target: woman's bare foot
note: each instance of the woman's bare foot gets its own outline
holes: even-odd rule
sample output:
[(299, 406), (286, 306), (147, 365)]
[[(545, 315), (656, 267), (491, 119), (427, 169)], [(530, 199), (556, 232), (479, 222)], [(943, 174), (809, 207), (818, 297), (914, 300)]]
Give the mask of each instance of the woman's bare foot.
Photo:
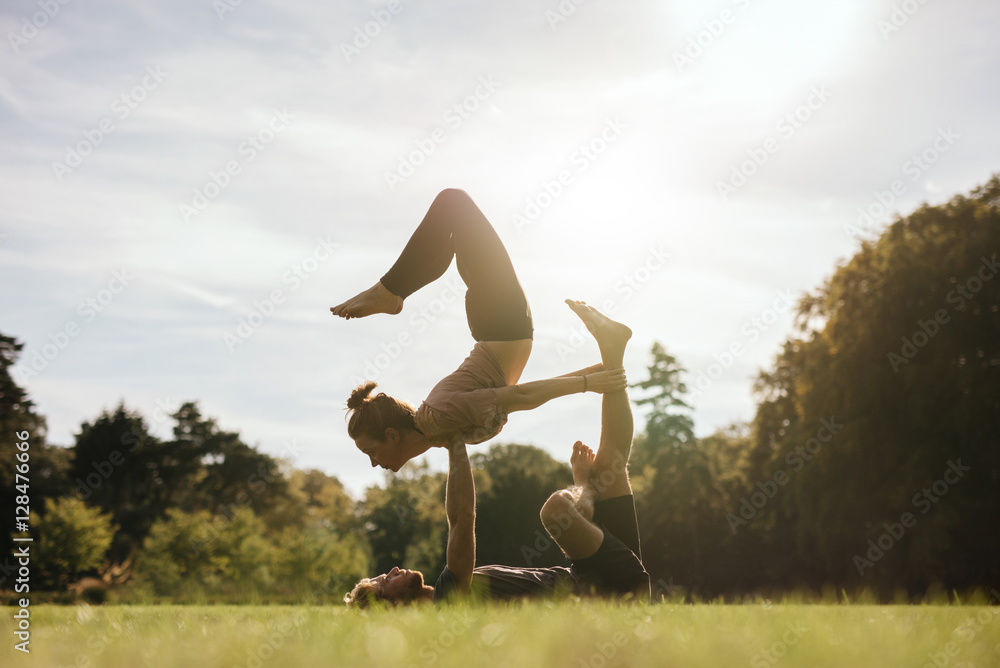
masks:
[(632, 335), (631, 329), (623, 324), (612, 320), (584, 302), (566, 299), (566, 303), (581, 319), (597, 341), (605, 368), (622, 368), (625, 348)]
[(577, 441), (574, 445), (570, 461), (575, 485), (580, 486), (586, 485), (590, 480), (592, 473), (593, 466), (596, 456), (592, 449), (582, 443), (581, 441)]
[(333, 314), (346, 319), (363, 317), (378, 313), (397, 314), (402, 310), (403, 299), (393, 294), (379, 282), (369, 289), (342, 303), (330, 309)]

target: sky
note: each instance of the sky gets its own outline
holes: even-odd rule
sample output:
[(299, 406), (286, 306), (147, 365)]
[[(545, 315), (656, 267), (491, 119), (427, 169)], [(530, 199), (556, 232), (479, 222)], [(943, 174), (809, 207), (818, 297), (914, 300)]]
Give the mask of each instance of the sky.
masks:
[[(122, 402), (145, 416), (154, 434), (170, 437), (172, 412), (185, 400), (265, 452), (337, 476), (355, 496), (384, 479), (346, 435), (345, 402), (353, 385), (365, 377), (415, 405), (472, 350), (456, 269), (408, 299), (402, 314), (344, 321), (328, 309), (372, 285), (389, 268), (436, 194), (445, 187), (463, 188), (476, 200), (505, 243), (532, 306), (536, 344), (522, 380), (551, 377), (598, 362), (598, 351), (562, 300), (585, 299), (634, 329), (625, 367), (632, 383), (643, 379), (657, 340), (684, 366), (698, 436), (754, 417), (753, 380), (793, 332), (793, 305), (896, 217), (969, 191), (1000, 170), (1000, 5), (993, 0), (849, 0), (809, 4), (790, 0), (456, 1), (181, 0), (168, 3), (9, 0), (0, 10), (0, 331), (26, 345), (13, 374), (48, 421), (47, 442), (70, 446), (81, 425)], [(565, 460), (575, 439), (597, 443), (600, 396), (568, 396), (511, 417), (499, 440), (534, 444)], [(431, 452), (429, 463), (443, 470), (444, 453)]]

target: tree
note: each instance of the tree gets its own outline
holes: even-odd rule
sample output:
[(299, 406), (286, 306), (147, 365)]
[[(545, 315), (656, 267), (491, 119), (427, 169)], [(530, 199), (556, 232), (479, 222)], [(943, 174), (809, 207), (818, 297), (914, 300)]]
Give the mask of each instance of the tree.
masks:
[(60, 500), (46, 499), (44, 516), (32, 512), (31, 520), (37, 539), (33, 549), (35, 563), (51, 585), (62, 586), (77, 580), (82, 573), (94, 570), (101, 566), (106, 552), (111, 544), (115, 530), (110, 517), (74, 498), (65, 498)]
[[(44, 418), (36, 413), (34, 404), (25, 391), (12, 378), (10, 370), (17, 362), (24, 345), (13, 338), (0, 334), (0, 507), (6, 510), (0, 514), (0, 588), (11, 588), (17, 565), (11, 556), (14, 544), (9, 538), (15, 531), (15, 498), (23, 494), (16, 486), (26, 484), (33, 507), (43, 509), (45, 500), (58, 496), (65, 489), (70, 457), (66, 449), (46, 444), (46, 424)], [(27, 462), (19, 462), (16, 458), (19, 443), (25, 443)], [(17, 478), (18, 466), (26, 467), (21, 469), (23, 478)]]
[(477, 563), (482, 564), (501, 564), (515, 566), (548, 566), (569, 564), (560, 550), (549, 538), (539, 518), (540, 508), (552, 493), (573, 484), (571, 469), (567, 463), (557, 461), (546, 452), (536, 447), (516, 444), (492, 445), (487, 452), (472, 454), (471, 461), (476, 475), (477, 497)]
[(230, 516), (237, 508), (250, 508), (274, 530), (289, 526), (301, 526), (305, 517), (305, 497), (290, 485), (287, 475), (280, 461), (242, 442), (238, 433), (220, 430), (215, 419), (203, 417), (196, 403), (186, 401), (173, 416), (177, 423), (174, 429), (174, 440), (164, 444), (160, 463), (169, 486), (174, 492), (174, 504), (190, 511), (207, 510), (218, 516)]
[(687, 391), (683, 376), (686, 370), (658, 341), (651, 348), (652, 362), (648, 368), (649, 378), (632, 386), (653, 392), (634, 401), (638, 406), (651, 406), (644, 431), (635, 440), (630, 468), (642, 543), (644, 563), (654, 579), (675, 578), (689, 589), (703, 587), (709, 578), (707, 559), (716, 558), (727, 539), (723, 517), (728, 504), (726, 491), (717, 481), (719, 466), (728, 463), (720, 455), (730, 453), (728, 448), (704, 449), (694, 436), (690, 407), (683, 398)]
[(204, 509), (212, 514), (212, 523), (228, 522), (238, 509), (250, 508), (273, 529), (302, 525), (305, 520), (305, 496), (290, 485), (279, 461), (242, 442), (237, 433), (221, 430), (214, 419), (204, 418), (195, 402), (185, 402), (172, 416), (176, 422), (173, 440), (165, 442), (150, 434), (144, 417), (120, 404), (113, 411), (104, 411), (93, 423), (83, 422), (73, 450), (72, 476), (75, 495), (111, 514), (120, 528), (111, 556), (118, 561), (126, 560), (138, 550), (154, 522), (164, 518), (171, 508), (180, 508), (192, 513)]
[(339, 479), (315, 469), (305, 471), (297, 470), (290, 471), (289, 483), (304, 499), (306, 516), (312, 521), (343, 534), (353, 531), (358, 531), (362, 528), (357, 516), (356, 502), (346, 491)]
[(320, 523), (312, 523), (303, 528), (287, 528), (275, 538), (273, 569), (276, 587), (283, 593), (299, 601), (341, 603), (343, 594), (350, 590), (359, 579), (371, 576), (367, 542), (358, 534), (344, 535)]
[(689, 413), (691, 408), (682, 397), (688, 392), (682, 376), (686, 371), (673, 355), (669, 354), (661, 343), (654, 342), (651, 349), (652, 362), (647, 368), (649, 377), (631, 387), (654, 392), (633, 402), (638, 406), (647, 406), (651, 408), (645, 428), (645, 437), (637, 446), (633, 454), (633, 465), (640, 470), (650, 464), (655, 465), (660, 455), (673, 449), (694, 443), (693, 421)]
[(164, 514), (171, 500), (161, 474), (162, 442), (149, 432), (145, 419), (139, 413), (128, 410), (121, 402), (113, 411), (103, 411), (93, 423), (83, 422), (73, 447), (71, 474), (73, 496), (109, 514), (120, 528), (111, 552), (111, 559), (120, 562), (126, 560), (138, 549), (153, 523)]
[(222, 525), (212, 523), (212, 517), (205, 511), (190, 513), (172, 508), (166, 517), (153, 525), (136, 562), (136, 573), (140, 586), (147, 586), (155, 595), (194, 600), (209, 596), (220, 596), (233, 600), (252, 600), (273, 585), (271, 565), (274, 547), (265, 537), (264, 523), (250, 510), (241, 509)]
[[(983, 584), (1000, 578), (1000, 539), (989, 528), (1000, 497), (995, 480), (1000, 479), (1000, 278), (1000, 178), (994, 176), (986, 185), (943, 205), (923, 207), (893, 223), (878, 239), (868, 241), (819, 288), (799, 303), (797, 333), (785, 343), (771, 370), (761, 373), (754, 388), (759, 403), (753, 431), (752, 476), (765, 481), (781, 470), (790, 476), (781, 496), (756, 519), (768, 531), (771, 562), (787, 584), (792, 572), (814, 588), (831, 581), (841, 586), (872, 586), (887, 593), (900, 586), (919, 593), (935, 582), (957, 588)], [(884, 550), (869, 548), (906, 512), (920, 520)], [(923, 491), (947, 474), (954, 479), (945, 496), (922, 497)], [(948, 470), (960, 460), (969, 469), (960, 476)], [(870, 551), (869, 565), (858, 564), (856, 556)]]
[(372, 549), (373, 571), (383, 573), (396, 566), (422, 571), (428, 578), (437, 576), (445, 567), (445, 551), (447, 540), (447, 522), (444, 498), (446, 473), (430, 473), (426, 462), (410, 464), (398, 473), (387, 473), (385, 487), (372, 487), (367, 490), (359, 511)]

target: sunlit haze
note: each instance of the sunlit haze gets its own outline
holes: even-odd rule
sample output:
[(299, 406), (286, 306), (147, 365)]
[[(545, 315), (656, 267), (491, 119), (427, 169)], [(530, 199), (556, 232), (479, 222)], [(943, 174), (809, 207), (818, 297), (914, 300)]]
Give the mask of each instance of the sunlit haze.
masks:
[[(373, 377), (385, 391), (418, 404), (433, 384), (459, 364), (472, 347), (456, 269), (408, 300), (401, 315), (343, 321), (328, 309), (373, 284), (390, 266), (438, 191), (451, 186), (467, 190), (503, 237), (532, 306), (536, 341), (524, 380), (554, 376), (598, 362), (598, 349), (562, 300), (584, 299), (630, 325), (635, 333), (625, 364), (632, 383), (644, 378), (652, 343), (659, 340), (687, 369), (697, 435), (753, 418), (752, 380), (793, 330), (791, 306), (899, 214), (967, 192), (1000, 169), (999, 4), (991, 0), (807, 3), (784, 0), (640, 2), (323, 2), (299, 0), (49, 3), (16, 0), (0, 8), (4, 39), (0, 85), (0, 281), (0, 331), (26, 344), (14, 374), (49, 422), (48, 442), (70, 446), (80, 425), (121, 402), (145, 415), (155, 433), (168, 438), (172, 422), (161, 417), (187, 399), (261, 450), (338, 476), (355, 495), (384, 478), (346, 436), (344, 403), (355, 381)], [(565, 460), (575, 439), (598, 440), (599, 396), (564, 397), (529, 413), (513, 414), (499, 440), (534, 444)]]

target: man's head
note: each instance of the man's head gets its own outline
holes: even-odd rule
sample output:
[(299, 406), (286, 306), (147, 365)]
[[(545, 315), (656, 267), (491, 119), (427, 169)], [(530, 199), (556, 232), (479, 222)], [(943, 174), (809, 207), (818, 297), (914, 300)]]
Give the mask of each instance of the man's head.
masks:
[(376, 602), (381, 602), (391, 605), (403, 605), (433, 600), (434, 588), (424, 584), (422, 572), (402, 569), (395, 567), (391, 571), (373, 578), (362, 579), (344, 599), (349, 607), (366, 608)]

